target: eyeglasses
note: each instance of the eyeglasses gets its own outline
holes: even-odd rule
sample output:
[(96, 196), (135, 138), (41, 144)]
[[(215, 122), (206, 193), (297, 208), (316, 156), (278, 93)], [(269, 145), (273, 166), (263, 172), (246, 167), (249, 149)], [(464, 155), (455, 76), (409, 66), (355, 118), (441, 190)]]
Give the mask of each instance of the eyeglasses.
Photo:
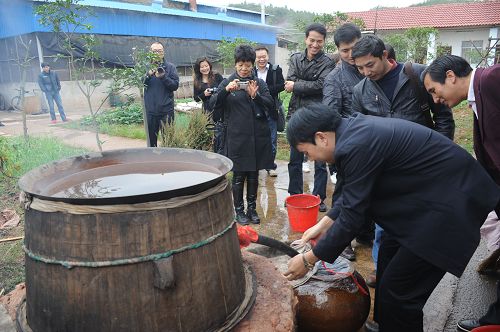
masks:
[(151, 52), (155, 53), (159, 53), (157, 54), (162, 53), (165, 51), (162, 49), (153, 49), (155, 50), (151, 50)]
[(252, 69), (253, 67), (253, 65), (249, 65), (245, 64), (242, 65), (239, 64), (235, 65), (235, 66), (237, 70), (248, 69)]

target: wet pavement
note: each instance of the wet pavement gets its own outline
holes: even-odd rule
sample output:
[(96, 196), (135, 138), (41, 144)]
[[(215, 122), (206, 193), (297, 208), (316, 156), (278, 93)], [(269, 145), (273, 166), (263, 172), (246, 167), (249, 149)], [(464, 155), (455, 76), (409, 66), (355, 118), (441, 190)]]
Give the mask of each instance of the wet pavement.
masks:
[[(479, 278), (475, 270), (479, 261), (488, 254), (482, 242), (463, 276), (459, 279), (447, 274), (430, 298), (424, 310), (425, 315), (424, 322), (426, 332), (456, 331), (456, 322), (461, 319), (476, 318), (484, 314), (490, 302), (495, 299), (494, 282)], [(277, 177), (271, 177), (264, 171), (260, 171), (259, 182), (258, 211), (261, 218), (261, 224), (254, 227), (259, 233), (286, 242), (290, 242), (301, 237), (301, 233), (292, 232), (289, 226), (287, 213), (284, 203), (287, 196), (288, 179), (287, 162), (283, 161), (278, 161)], [(50, 125), (48, 113), (41, 115), (28, 115), (28, 131), (30, 135), (51, 135), (70, 145), (82, 147), (96, 151), (97, 147), (94, 133), (63, 128), (57, 125)], [(21, 114), (17, 112), (0, 112), (0, 121), (6, 126), (0, 127), (0, 136), (13, 136), (22, 135), (22, 125)], [(357, 271), (366, 278), (374, 268), (371, 258), (371, 248), (354, 243), (357, 258), (354, 264)], [(104, 150), (145, 147), (146, 141), (101, 135)], [(309, 173), (304, 173), (304, 192), (311, 193), (313, 188), (313, 170)], [(77, 120), (87, 113), (83, 110), (67, 112), (70, 119)], [(330, 207), (333, 188), (333, 184), (329, 181), (327, 188), (327, 198), (325, 202)], [(373, 302), (374, 292), (371, 288), (371, 296)], [(311, 170), (315, 169), (312, 162), (310, 162)]]

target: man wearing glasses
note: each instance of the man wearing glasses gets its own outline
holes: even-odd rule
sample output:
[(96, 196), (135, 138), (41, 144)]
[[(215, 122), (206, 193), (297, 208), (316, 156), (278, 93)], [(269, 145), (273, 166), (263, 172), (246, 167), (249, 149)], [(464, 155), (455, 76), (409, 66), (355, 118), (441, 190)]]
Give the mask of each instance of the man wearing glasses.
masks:
[(149, 142), (148, 146), (153, 147), (157, 147), (157, 135), (161, 128), (167, 123), (172, 124), (174, 120), (174, 96), (173, 92), (177, 90), (179, 86), (179, 78), (175, 66), (171, 63), (165, 61), (164, 56), (164, 46), (159, 42), (154, 42), (150, 48), (152, 53), (156, 54), (156, 58), (147, 74), (144, 82), (145, 88), (144, 97), (147, 119), (148, 134)]

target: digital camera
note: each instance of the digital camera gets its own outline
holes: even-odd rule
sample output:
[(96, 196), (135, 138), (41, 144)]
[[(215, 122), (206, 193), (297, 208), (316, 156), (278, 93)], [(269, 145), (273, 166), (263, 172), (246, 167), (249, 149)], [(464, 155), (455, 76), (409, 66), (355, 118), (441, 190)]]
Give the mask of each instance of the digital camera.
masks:
[(248, 84), (250, 82), (246, 81), (241, 81), (237, 82), (239, 89), (240, 90), (247, 90)]
[(157, 73), (160, 74), (160, 75), (165, 73), (165, 71), (163, 67), (158, 67), (157, 69)]
[(209, 93), (213, 94), (217, 92), (218, 91), (218, 87), (212, 87), (214, 88), (209, 88), (207, 89)]

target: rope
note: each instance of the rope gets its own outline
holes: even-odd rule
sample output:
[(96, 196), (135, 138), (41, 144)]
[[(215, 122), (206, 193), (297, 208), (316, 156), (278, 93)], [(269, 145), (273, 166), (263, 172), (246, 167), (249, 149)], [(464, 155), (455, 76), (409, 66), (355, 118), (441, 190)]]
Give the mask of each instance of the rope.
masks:
[(132, 264), (156, 260), (169, 257), (176, 254), (192, 249), (196, 249), (211, 243), (231, 229), (235, 223), (233, 220), (224, 230), (206, 239), (194, 244), (184, 246), (180, 248), (170, 250), (166, 252), (153, 254), (131, 258), (103, 261), (63, 261), (38, 255), (29, 250), (24, 244), (23, 246), (23, 250), (31, 259), (48, 264), (56, 264), (61, 265), (69, 269), (75, 267), (88, 267), (93, 268), (115, 266)]
[(176, 197), (165, 200), (141, 203), (131, 204), (101, 205), (78, 205), (61, 202), (44, 200), (36, 197), (32, 197), (29, 193), (21, 192), (20, 199), (21, 203), (25, 209), (32, 209), (47, 213), (59, 212), (82, 215), (87, 214), (132, 212), (157, 210), (169, 208), (175, 208), (185, 206), (195, 202), (203, 200), (211, 196), (219, 193), (225, 190), (228, 185), (228, 180), (225, 178), (213, 187), (197, 194)]
[(337, 274), (345, 275), (351, 278), (356, 285), (358, 289), (363, 295), (368, 296), (370, 296), (369, 295), (365, 289), (360, 285), (353, 273), (349, 272), (347, 273), (334, 271), (333, 269), (329, 269), (326, 265), (324, 261), (321, 262), (324, 269), (328, 272), (334, 275)]

